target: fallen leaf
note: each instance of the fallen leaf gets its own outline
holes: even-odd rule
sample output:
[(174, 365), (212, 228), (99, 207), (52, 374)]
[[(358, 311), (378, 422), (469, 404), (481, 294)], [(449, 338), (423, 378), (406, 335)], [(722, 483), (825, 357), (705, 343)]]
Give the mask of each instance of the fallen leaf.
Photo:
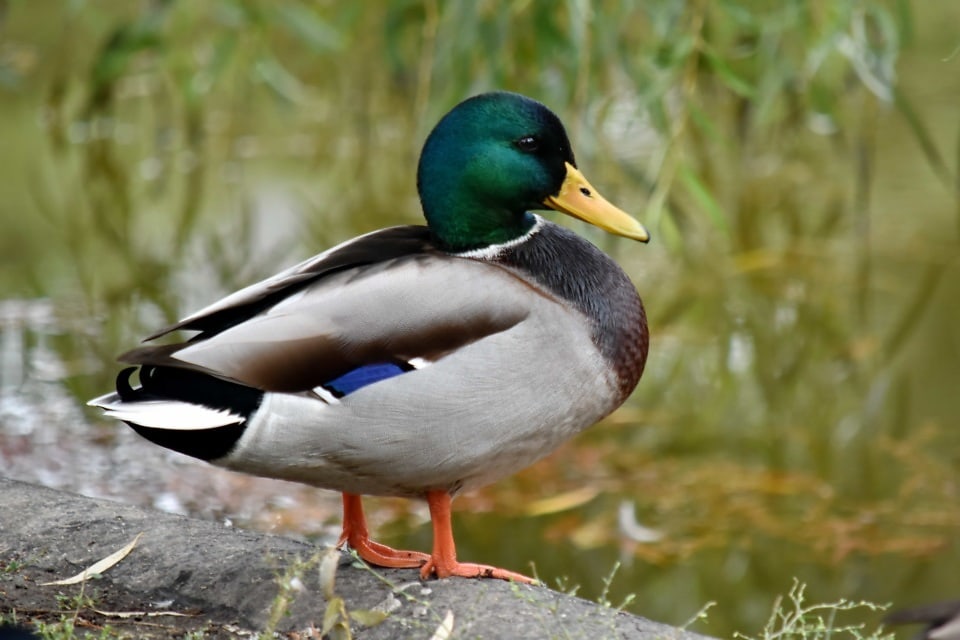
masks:
[(454, 615), (452, 610), (448, 610), (443, 621), (433, 634), (430, 640), (448, 640), (452, 636), (454, 625)]
[(348, 622), (345, 604), (342, 598), (338, 597), (334, 597), (329, 602), (324, 615), (321, 636), (332, 640), (342, 638), (347, 639), (351, 638), (351, 634)]
[(329, 601), (334, 597), (335, 581), (335, 577), (341, 556), (341, 552), (335, 548), (330, 548), (322, 555), (319, 565), (319, 579), (325, 599)]
[(189, 617), (197, 615), (172, 611), (155, 611), (151, 612), (137, 611), (115, 612), (99, 610), (94, 609), (95, 613), (108, 617), (112, 617), (124, 619), (126, 618), (145, 617), (175, 616), (178, 617)]
[(529, 503), (524, 510), (525, 514), (531, 516), (538, 516), (551, 514), (575, 508), (592, 500), (599, 494), (599, 490), (593, 487), (588, 486), (554, 496)]
[(86, 580), (93, 575), (102, 574), (125, 558), (136, 546), (143, 534), (143, 532), (137, 534), (131, 542), (121, 549), (106, 557), (74, 576), (61, 580), (43, 583), (39, 586), (68, 585), (76, 584)]
[(388, 614), (384, 611), (376, 610), (354, 610), (349, 612), (349, 616), (359, 624), (365, 627), (370, 627), (375, 626), (381, 623), (386, 619)]
[(619, 506), (618, 513), (618, 526), (621, 534), (625, 537), (632, 541), (640, 543), (651, 543), (661, 541), (664, 536), (662, 532), (645, 526), (638, 521), (636, 516), (635, 503), (627, 500), (622, 500)]

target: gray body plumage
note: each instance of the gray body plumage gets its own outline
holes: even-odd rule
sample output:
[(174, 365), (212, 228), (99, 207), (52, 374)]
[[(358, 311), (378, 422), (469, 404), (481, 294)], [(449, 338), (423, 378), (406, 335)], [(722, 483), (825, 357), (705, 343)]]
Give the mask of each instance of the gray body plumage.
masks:
[[(210, 460), (214, 464), (254, 474), (292, 480), (349, 493), (417, 497), (431, 490), (459, 491), (479, 487), (529, 465), (618, 407), (638, 382), (647, 352), (646, 322), (634, 286), (613, 261), (588, 242), (557, 225), (538, 219), (530, 234), (513, 242), (460, 256), (434, 249), (427, 236), (401, 228), (364, 236), (218, 302), (157, 335), (176, 328), (199, 328), (199, 338), (183, 344), (139, 348), (121, 358), (132, 364), (194, 371), (264, 392), (257, 408), (247, 415), (222, 407), (198, 409), (197, 428), (182, 424), (166, 428), (143, 417), (143, 402), (117, 392), (92, 401), (113, 416), (163, 431), (169, 429), (187, 438), (206, 430), (224, 414), (222, 425), (244, 425), (226, 454)], [(379, 362), (401, 362), (413, 370), (370, 384), (337, 399), (324, 392), (324, 383), (357, 367)], [(172, 398), (155, 402), (158, 410), (188, 403)]]

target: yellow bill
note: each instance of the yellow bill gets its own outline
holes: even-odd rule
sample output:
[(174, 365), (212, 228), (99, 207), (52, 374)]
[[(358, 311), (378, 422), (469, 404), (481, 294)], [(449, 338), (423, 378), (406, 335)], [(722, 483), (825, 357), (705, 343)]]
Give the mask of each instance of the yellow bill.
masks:
[(543, 201), (546, 206), (594, 225), (611, 233), (643, 242), (649, 241), (649, 234), (642, 224), (625, 212), (613, 205), (594, 189), (579, 170), (570, 163), (566, 163), (566, 177), (557, 195), (549, 196)]

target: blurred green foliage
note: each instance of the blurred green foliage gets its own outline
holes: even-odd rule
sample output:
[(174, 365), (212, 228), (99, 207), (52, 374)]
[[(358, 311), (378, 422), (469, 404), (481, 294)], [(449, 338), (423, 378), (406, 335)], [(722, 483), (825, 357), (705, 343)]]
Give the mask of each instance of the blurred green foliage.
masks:
[[(792, 159), (834, 154), (836, 144), (845, 147), (850, 179), (860, 195), (869, 189), (871, 154), (876, 105), (891, 102), (896, 94), (894, 64), (911, 27), (909, 2), (762, 1), (478, 2), (402, 1), (372, 5), (332, 2), (227, 0), (199, 4), (160, 0), (138, 3), (75, 1), (59, 15), (64, 34), (43, 55), (54, 66), (52, 79), (44, 77), (50, 137), (60, 149), (72, 130), (85, 130), (90, 137), (82, 173), (89, 187), (91, 215), (113, 217), (99, 221), (119, 250), (130, 245), (130, 228), (140, 207), (126, 160), (153, 152), (190, 151), (199, 176), (160, 185), (183, 190), (175, 224), (178, 247), (192, 228), (203, 193), (203, 172), (215, 136), (276, 135), (295, 112), (301, 134), (322, 154), (325, 140), (314, 134), (336, 123), (339, 135), (356, 143), (358, 179), (370, 178), (369, 156), (382, 154), (384, 129), (402, 127), (417, 133), (386, 157), (411, 162), (429, 125), (456, 101), (481, 90), (501, 87), (532, 94), (564, 114), (583, 153), (617, 161), (623, 182), (646, 185), (651, 194), (647, 214), (676, 251), (686, 244), (678, 227), (702, 216), (743, 250), (766, 243), (769, 224), (802, 235), (824, 234), (845, 214), (862, 215), (862, 203), (827, 192), (811, 213), (805, 185), (779, 185), (779, 207), (756, 206), (755, 173), (775, 171)], [(117, 150), (116, 128), (133, 120), (137, 145)], [(927, 159), (944, 165), (932, 142)], [(921, 121), (912, 118), (919, 138), (927, 139)], [(905, 97), (895, 103), (912, 114)]]

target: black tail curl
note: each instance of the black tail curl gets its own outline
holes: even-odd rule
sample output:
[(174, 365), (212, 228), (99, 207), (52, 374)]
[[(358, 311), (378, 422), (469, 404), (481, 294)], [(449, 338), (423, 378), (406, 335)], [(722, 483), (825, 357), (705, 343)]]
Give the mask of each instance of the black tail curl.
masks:
[(137, 367), (126, 368), (118, 374), (116, 382), (117, 393), (124, 402), (177, 401), (199, 405), (216, 410), (224, 410), (243, 417), (243, 421), (237, 424), (198, 430), (182, 430), (173, 425), (168, 429), (144, 426), (125, 420), (137, 433), (156, 444), (193, 457), (208, 461), (225, 456), (231, 451), (245, 430), (247, 421), (259, 407), (264, 396), (263, 391), (194, 371), (169, 367), (145, 365), (139, 367), (140, 387), (133, 387), (130, 380)]
[(123, 370), (117, 376), (116, 389), (122, 400), (130, 402), (154, 400), (178, 400), (221, 410), (226, 410), (247, 417), (258, 408), (262, 400), (263, 394), (261, 390), (192, 370), (150, 365), (139, 366), (140, 387), (134, 388), (130, 382), (131, 375), (137, 371), (138, 367), (130, 367)]

